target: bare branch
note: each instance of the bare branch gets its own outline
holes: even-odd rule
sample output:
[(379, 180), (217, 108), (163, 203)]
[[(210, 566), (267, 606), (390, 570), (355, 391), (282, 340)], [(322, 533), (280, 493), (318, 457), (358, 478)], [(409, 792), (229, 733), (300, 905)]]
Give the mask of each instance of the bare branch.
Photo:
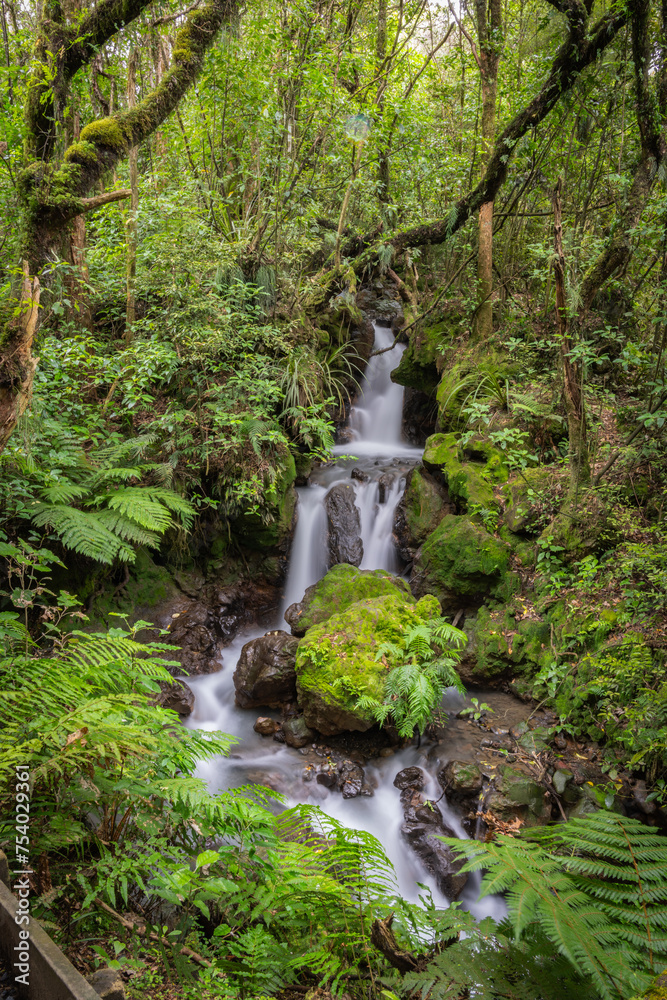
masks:
[(123, 200), (131, 197), (132, 192), (128, 189), (119, 189), (114, 191), (104, 193), (93, 197), (81, 199), (79, 203), (80, 205), (80, 214), (90, 212), (107, 204)]

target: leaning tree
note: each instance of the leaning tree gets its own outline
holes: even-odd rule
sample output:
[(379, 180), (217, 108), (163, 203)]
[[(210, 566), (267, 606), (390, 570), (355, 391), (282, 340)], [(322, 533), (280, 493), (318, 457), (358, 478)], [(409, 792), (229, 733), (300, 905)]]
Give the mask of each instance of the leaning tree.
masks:
[(185, 15), (175, 39), (170, 67), (153, 91), (135, 105), (86, 124), (76, 141), (65, 144), (61, 124), (76, 74), (92, 63), (99, 51), (151, 4), (152, 0), (101, 0), (92, 8), (72, 11), (72, 5), (58, 0), (44, 0), (31, 59), (26, 106), (26, 137), (23, 168), (19, 178), (22, 278), (0, 338), (0, 452), (4, 447), (30, 397), (36, 361), (32, 354), (32, 343), (38, 323), (40, 287), (39, 276), (45, 265), (60, 258), (65, 240), (74, 219), (104, 205), (131, 196), (125, 189), (93, 194), (94, 189), (130, 151), (154, 133), (176, 107), (200, 71), (206, 53), (222, 27), (237, 12), (237, 0), (207, 0)]

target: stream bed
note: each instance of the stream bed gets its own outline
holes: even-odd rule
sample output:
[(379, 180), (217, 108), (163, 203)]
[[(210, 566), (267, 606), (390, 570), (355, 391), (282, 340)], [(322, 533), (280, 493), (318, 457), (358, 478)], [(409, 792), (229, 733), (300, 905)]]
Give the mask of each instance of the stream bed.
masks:
[[(480, 746), (480, 730), (456, 716), (464, 701), (452, 688), (442, 706), (450, 715), (452, 753), (448, 752), (449, 739), (429, 740), (399, 749), (390, 746), (356, 749), (353, 733), (344, 754), (365, 767), (362, 793), (350, 798), (312, 778), (333, 753), (327, 741), (296, 749), (258, 735), (253, 729), (258, 710), (239, 708), (235, 703), (233, 672), (244, 644), (266, 633), (266, 625), (240, 633), (224, 650), (220, 672), (187, 679), (195, 695), (195, 706), (187, 722), (188, 727), (229, 733), (238, 739), (229, 756), (201, 763), (198, 770), (213, 792), (252, 783), (268, 786), (283, 795), (288, 806), (310, 802), (346, 826), (375, 834), (395, 868), (399, 890), (407, 900), (416, 901), (421, 891), (417, 883), (427, 883), (438, 906), (448, 906), (448, 898), (418, 855), (412, 850), (401, 830), (404, 820), (401, 795), (393, 780), (406, 768), (421, 768), (424, 775), (423, 795), (437, 802), (446, 828), (458, 836), (468, 836), (463, 824), (463, 810), (447, 803), (436, 777), (446, 761)], [(297, 522), (279, 615), (272, 628), (285, 629), (284, 612), (292, 603), (300, 601), (308, 587), (323, 577), (333, 562), (329, 537), (325, 499), (334, 486), (352, 490), (359, 521), (363, 552), (360, 569), (382, 569), (401, 574), (401, 563), (392, 533), (395, 512), (402, 495), (408, 473), (421, 461), (422, 450), (406, 443), (401, 434), (404, 388), (391, 382), (390, 373), (398, 364), (404, 347), (398, 344), (388, 351), (395, 339), (390, 329), (376, 325), (374, 349), (386, 351), (371, 358), (360, 393), (340, 442), (334, 449), (334, 460), (315, 469), (306, 486), (298, 489)], [(471, 877), (459, 898), (478, 918), (489, 915), (500, 918), (504, 912), (504, 901), (494, 897), (477, 902), (479, 879)], [(527, 715), (526, 706), (507, 695), (483, 692), (484, 700), (498, 702), (499, 715), (510, 713), (509, 726)], [(278, 713), (261, 713), (278, 718)]]

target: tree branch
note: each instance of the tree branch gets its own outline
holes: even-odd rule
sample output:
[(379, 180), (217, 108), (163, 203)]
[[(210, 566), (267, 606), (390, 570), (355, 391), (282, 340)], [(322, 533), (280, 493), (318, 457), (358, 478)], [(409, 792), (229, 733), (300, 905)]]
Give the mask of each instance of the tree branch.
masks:
[(94, 210), (107, 204), (130, 198), (132, 194), (131, 190), (127, 189), (120, 189), (102, 194), (93, 197), (80, 199), (80, 215)]
[(66, 78), (70, 80), (80, 68), (92, 60), (100, 48), (122, 28), (133, 21), (151, 4), (152, 0), (102, 0), (95, 8), (86, 15), (80, 24), (70, 29), (71, 40), (66, 50), (64, 67)]

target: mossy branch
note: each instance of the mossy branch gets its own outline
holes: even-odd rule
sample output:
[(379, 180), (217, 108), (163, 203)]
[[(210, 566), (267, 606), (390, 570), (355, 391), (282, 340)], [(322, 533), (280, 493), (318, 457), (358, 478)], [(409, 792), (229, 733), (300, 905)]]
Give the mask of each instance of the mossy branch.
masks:
[[(176, 36), (171, 65), (160, 84), (136, 106), (90, 123), (83, 128), (79, 140), (67, 149), (61, 164), (32, 162), (24, 171), (21, 179), (24, 199), (32, 206), (34, 216), (41, 229), (59, 229), (74, 216), (97, 206), (85, 197), (88, 191), (134, 147), (140, 144), (156, 131), (176, 107), (200, 72), (206, 53), (224, 23), (237, 12), (237, 0), (210, 0), (192, 13)], [(112, 201), (122, 196), (115, 192)]]

